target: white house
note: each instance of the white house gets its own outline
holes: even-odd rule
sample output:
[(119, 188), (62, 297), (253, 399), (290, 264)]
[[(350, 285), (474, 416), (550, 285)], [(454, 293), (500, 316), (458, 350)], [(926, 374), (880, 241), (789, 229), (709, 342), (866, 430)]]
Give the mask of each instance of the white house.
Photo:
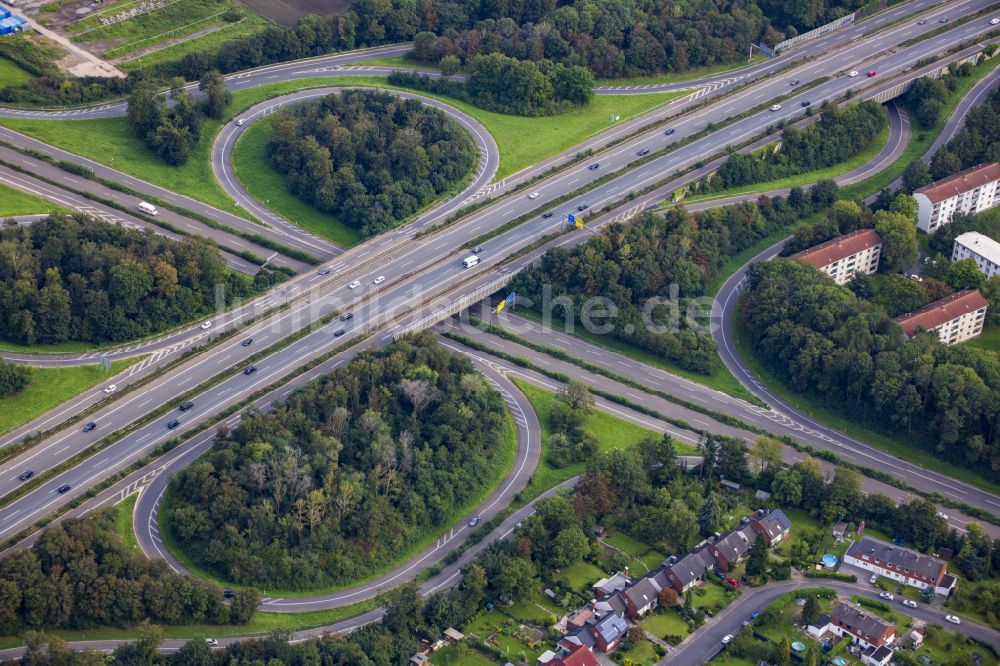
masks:
[(912, 587), (922, 589), (933, 588), (937, 594), (948, 595), (958, 582), (954, 576), (947, 573), (947, 562), (904, 548), (864, 536), (861, 540), (853, 542), (843, 557), (843, 561), (847, 564), (864, 569)]
[(980, 270), (988, 278), (1000, 274), (1000, 243), (978, 232), (970, 231), (959, 235), (954, 240), (952, 262), (970, 258), (975, 260)]
[(997, 191), (1000, 180), (1000, 163), (985, 163), (961, 171), (949, 177), (915, 190), (913, 195), (918, 205), (918, 216), (917, 227), (927, 233), (932, 233), (942, 226), (950, 223), (956, 212), (977, 213), (991, 208), (1000, 202)]

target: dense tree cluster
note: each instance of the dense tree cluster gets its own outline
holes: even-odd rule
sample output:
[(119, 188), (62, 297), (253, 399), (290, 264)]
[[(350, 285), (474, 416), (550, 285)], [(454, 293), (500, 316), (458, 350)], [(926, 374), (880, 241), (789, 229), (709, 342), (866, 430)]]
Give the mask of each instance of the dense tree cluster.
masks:
[(792, 126), (784, 128), (779, 150), (767, 148), (753, 154), (733, 153), (718, 170), (712, 184), (717, 189), (724, 189), (757, 183), (816, 170), (842, 163), (871, 146), (888, 124), (888, 115), (883, 105), (872, 100), (844, 107), (826, 106), (819, 120), (803, 129)]
[(0, 561), (0, 625), (6, 635), (25, 628), (83, 628), (95, 626), (130, 626), (145, 620), (165, 624), (211, 624), (246, 623), (257, 605), (257, 593), (251, 589), (240, 593), (240, 602), (229, 606), (224, 604), (221, 588), (212, 583), (172, 573), (163, 561), (152, 561), (131, 553), (115, 530), (113, 515), (100, 513), (80, 519), (68, 519), (59, 525), (48, 528), (30, 549), (14, 552)]
[[(53, 215), (30, 226), (10, 226), (0, 229), (0, 330), (5, 338), (22, 344), (57, 343), (73, 340), (93, 342), (119, 342), (143, 337), (210, 312), (216, 303), (216, 285), (221, 285), (226, 304), (253, 292), (253, 287), (244, 277), (228, 271), (213, 241), (198, 236), (176, 241), (144, 231), (132, 230), (82, 215)], [(267, 284), (269, 272), (257, 277), (261, 285)]]
[(128, 98), (128, 116), (129, 128), (134, 135), (144, 140), (150, 149), (168, 163), (174, 165), (184, 164), (189, 158), (201, 135), (202, 113), (213, 119), (220, 119), (231, 98), (231, 93), (225, 89), (223, 79), (218, 71), (212, 70), (204, 74), (199, 86), (204, 95), (204, 101), (198, 105), (185, 88), (183, 78), (173, 79), (170, 95), (175, 104), (168, 109), (162, 96), (158, 94), (155, 84), (149, 81), (142, 81), (135, 85)]
[[(818, 208), (829, 205), (836, 196), (836, 185), (825, 180), (807, 194), (796, 187), (787, 198), (761, 198), (758, 202), (720, 208), (691, 214), (677, 208), (660, 215), (647, 215), (634, 224), (613, 226), (573, 250), (552, 249), (545, 254), (539, 267), (517, 276), (513, 289), (558, 322), (571, 321), (578, 327), (585, 307), (595, 324), (607, 328), (606, 334), (641, 347), (695, 372), (711, 373), (715, 347), (710, 335), (693, 330), (686, 314), (691, 299), (703, 295), (708, 282), (733, 255)], [(599, 296), (608, 299), (618, 315), (604, 318), (589, 300)], [(657, 328), (648, 327), (643, 320), (645, 310)]]
[(284, 111), (273, 121), (274, 131), (267, 148), (272, 165), (285, 176), (290, 191), (325, 212), (332, 213), (367, 236), (388, 229), (415, 213), (468, 176), (476, 164), (476, 151), (467, 134), (440, 110), (387, 93), (355, 90), (328, 96), (319, 101)]
[(0, 398), (13, 395), (21, 391), (31, 382), (32, 376), (32, 372), (29, 366), (21, 365), (10, 363), (0, 359)]
[(561, 468), (572, 463), (588, 460), (597, 452), (598, 443), (593, 434), (583, 428), (583, 423), (589, 413), (593, 410), (594, 400), (587, 385), (576, 381), (570, 381), (560, 393), (560, 400), (554, 404), (549, 416), (550, 432), (548, 462), (553, 468)]
[(447, 352), (428, 334), (373, 352), (360, 353), (353, 362), (299, 390), (271, 412), (250, 414), (234, 431), (220, 438), (205, 457), (184, 469), (172, 483), (167, 521), (171, 533), (196, 561), (234, 582), (290, 589), (310, 589), (354, 581), (391, 562), (429, 531), (454, 519), (456, 510), (478, 496), (487, 480), (495, 477), (509, 439), (502, 401), (465, 358)]
[(794, 391), (815, 395), (831, 406), (884, 431), (907, 439), (950, 461), (973, 467), (992, 479), (1000, 478), (1000, 450), (996, 438), (1000, 407), (1000, 362), (994, 353), (965, 346), (944, 346), (933, 333), (923, 333), (907, 341), (881, 308), (857, 297), (849, 288), (837, 286), (813, 268), (782, 260), (755, 264), (748, 273), (749, 286), (743, 311), (744, 323), (757, 356)]
[(579, 66), (566, 66), (545, 61), (538, 64), (527, 60), (520, 60), (497, 53), (486, 55), (478, 55), (469, 61), (467, 83), (440, 77), (431, 77), (403, 71), (390, 73), (389, 83), (464, 99), (482, 108), (515, 115), (539, 115), (555, 113), (569, 106), (587, 103), (592, 97), (593, 76), (586, 68)]
[(1000, 161), (1000, 90), (993, 92), (984, 102), (968, 111), (964, 125), (950, 142), (937, 151), (931, 161), (930, 172), (934, 179), (944, 178), (963, 169), (985, 162)]

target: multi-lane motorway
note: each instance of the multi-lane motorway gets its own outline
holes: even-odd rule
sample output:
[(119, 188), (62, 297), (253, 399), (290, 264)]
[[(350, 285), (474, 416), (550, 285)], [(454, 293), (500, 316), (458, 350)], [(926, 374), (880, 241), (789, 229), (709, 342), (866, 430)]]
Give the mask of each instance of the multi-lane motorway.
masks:
[[(448, 216), (440, 209), (421, 217), (418, 221), (341, 254), (330, 267), (330, 275), (304, 274), (243, 310), (216, 319), (214, 331), (248, 318), (242, 315), (272, 307), (308, 290), (311, 296), (292, 302), (288, 307), (167, 372), (160, 380), (117, 399), (90, 416), (98, 425), (96, 432), (82, 433), (75, 426), (62, 429), (19, 456), (0, 465), (0, 493), (6, 494), (20, 485), (15, 476), (23, 469), (47, 470), (86, 450), (108, 433), (133, 425), (138, 417), (175, 400), (216, 375), (222, 380), (190, 397), (195, 407), (181, 416), (172, 411), (134, 429), (0, 510), (0, 539), (6, 539), (173, 436), (190, 429), (338, 346), (374, 333), (377, 345), (389, 340), (400, 319), (420, 306), (435, 307), (449, 301), (448, 292), (487, 283), (511, 254), (564, 225), (563, 213), (585, 205), (594, 210), (756, 135), (779, 120), (793, 119), (802, 112), (801, 102), (834, 99), (867, 82), (844, 75), (849, 69), (876, 70), (883, 79), (991, 29), (984, 17), (915, 44), (885, 52), (887, 44), (902, 42), (937, 28), (936, 16), (969, 14), (990, 3), (968, 0), (932, 9), (924, 26), (908, 20), (878, 35), (832, 51), (823, 51), (776, 77), (762, 78), (712, 104), (677, 117), (668, 136), (660, 128), (624, 141), (595, 158), (595, 170), (587, 163), (570, 166), (534, 186), (540, 197), (506, 196), (444, 229), (418, 239), (412, 237), (418, 227)], [(861, 453), (872, 460), (887, 461), (897, 475), (918, 488), (943, 493), (994, 512), (1000, 504), (995, 496), (929, 471), (891, 459), (818, 424), (793, 422), (794, 436), (817, 447)], [(275, 66), (227, 78), (235, 89), (274, 80), (318, 78), (372, 53), (392, 54), (402, 47), (389, 47), (363, 55), (349, 54)], [(330, 315), (350, 310), (355, 317), (348, 323), (333, 319), (256, 362), (255, 374), (243, 374), (247, 356)], [(523, 215), (530, 220), (485, 242), (481, 265), (471, 270), (462, 267), (463, 247), (485, 233)], [(220, 136), (213, 166), (222, 183), (230, 176), (233, 197), (247, 197), (232, 177), (227, 148), (239, 130), (230, 124)], [(496, 159), (495, 146), (479, 145), (483, 160), (475, 182), (478, 188), (489, 180), (489, 159)], [(76, 115), (114, 115), (122, 112), (121, 106), (112, 104)], [(277, 100), (247, 111), (252, 121), (277, 104)], [(640, 149), (653, 151), (650, 161), (630, 167)], [(19, 146), (23, 135), (4, 131), (3, 138)], [(581, 193), (581, 189), (610, 172), (616, 175)], [(291, 387), (268, 393), (269, 400), (281, 398)], [(165, 425), (175, 417), (182, 422), (175, 431)], [(61, 495), (54, 489), (68, 483), (73, 490)], [(727, 125), (725, 120), (743, 112), (748, 115)], [(285, 236), (296, 231), (276, 223)], [(722, 129), (703, 133), (709, 122)], [(578, 242), (579, 237), (566, 237), (557, 243)], [(766, 109), (780, 99), (781, 107), (773, 112)], [(815, 79), (821, 82), (807, 90), (802, 88)], [(542, 212), (553, 212), (551, 220), (540, 218)], [(530, 261), (543, 248), (518, 261)], [(342, 338), (332, 334), (340, 328), (346, 329)], [(892, 15), (882, 15), (878, 20), (888, 23)], [(119, 179), (121, 174), (110, 171), (108, 178)], [(253, 337), (253, 342), (243, 347), (242, 340)], [(792, 79), (808, 82), (793, 87)], [(905, 7), (933, 5), (917, 2)]]

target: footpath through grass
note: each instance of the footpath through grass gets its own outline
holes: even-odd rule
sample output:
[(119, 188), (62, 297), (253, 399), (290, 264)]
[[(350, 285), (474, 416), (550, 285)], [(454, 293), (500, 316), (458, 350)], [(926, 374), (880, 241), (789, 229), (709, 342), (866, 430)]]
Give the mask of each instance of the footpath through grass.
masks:
[[(705, 375), (682, 368), (655, 354), (633, 345), (608, 336), (592, 333), (578, 326), (568, 332), (560, 320), (553, 319), (546, 323), (556, 330), (574, 336), (603, 348), (616, 352), (650, 366), (658, 368), (666, 372), (689, 380), (758, 405), (760, 401), (746, 390), (728, 370), (719, 356), (713, 359), (711, 375)], [(520, 316), (542, 323), (542, 315), (533, 309), (522, 308), (517, 312)], [(571, 355), (573, 350), (564, 350)]]
[[(440, 526), (428, 529), (424, 537), (396, 556), (394, 561), (385, 563), (374, 569), (363, 578), (339, 585), (306, 590), (261, 589), (262, 596), (275, 597), (301, 597), (333, 593), (362, 585), (402, 565), (451, 529), (463, 517), (488, 498), (501, 484), (516, 460), (517, 432), (510, 411), (506, 411), (504, 421), (503, 446), (492, 468), (487, 473), (483, 480), (481, 492), (453, 512)], [(238, 589), (254, 586), (241, 585), (224, 580), (216, 573), (207, 569), (192, 559), (184, 550), (170, 529), (169, 520), (165, 519), (171, 508), (171, 493), (168, 488), (160, 504), (158, 517), (163, 543), (175, 558), (191, 572), (201, 578), (214, 581), (227, 588)]]
[(969, 469), (957, 466), (920, 449), (878, 432), (873, 429), (848, 419), (832, 408), (822, 404), (814, 397), (793, 393), (780, 379), (773, 375), (753, 353), (746, 330), (740, 323), (739, 309), (734, 318), (733, 336), (738, 352), (752, 372), (767, 388), (782, 400), (812, 418), (852, 437), (897, 457), (928, 469), (934, 470), (991, 493), (1000, 493), (1000, 485), (989, 481)]
[(6, 185), (0, 184), (0, 218), (10, 216), (38, 214), (42, 214), (65, 209), (44, 199), (10, 187)]
[[(549, 441), (552, 435), (551, 424), (551, 412), (559, 396), (520, 379), (512, 379), (531, 404), (539, 420), (542, 440), (541, 459), (527, 486), (522, 492), (519, 504), (529, 501), (549, 489), (585, 471), (586, 462), (574, 463), (561, 468), (554, 468), (548, 463)], [(660, 433), (646, 429), (596, 409), (584, 418), (583, 429), (592, 433), (598, 441), (598, 451), (602, 453), (616, 448), (625, 449), (634, 447), (647, 436), (661, 437)], [(675, 447), (678, 454), (687, 455), (697, 454), (696, 448), (675, 440)]]
[(109, 372), (98, 365), (90, 365), (54, 368), (32, 368), (32, 382), (18, 394), (0, 399), (0, 433), (8, 432), (28, 422), (65, 401), (106, 380), (145, 357), (138, 357), (114, 362)]

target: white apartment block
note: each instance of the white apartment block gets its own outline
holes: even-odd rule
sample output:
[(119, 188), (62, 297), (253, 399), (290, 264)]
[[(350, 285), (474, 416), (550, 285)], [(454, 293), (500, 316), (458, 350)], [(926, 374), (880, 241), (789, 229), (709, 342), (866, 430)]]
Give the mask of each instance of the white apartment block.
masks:
[(845, 284), (858, 272), (869, 274), (875, 273), (878, 269), (882, 240), (879, 234), (874, 229), (862, 229), (833, 239), (793, 255), (792, 259), (810, 265), (827, 274), (839, 285)]
[(965, 232), (955, 238), (953, 249), (952, 262), (970, 258), (975, 260), (980, 270), (989, 278), (1000, 274), (1000, 243), (978, 232)]
[(978, 336), (982, 332), (988, 303), (978, 290), (964, 290), (929, 304), (914, 312), (897, 317), (895, 321), (902, 327), (906, 337), (913, 337), (920, 328), (936, 332), (941, 342), (950, 346)]
[(932, 233), (942, 226), (951, 222), (955, 213), (977, 213), (991, 208), (999, 203), (998, 188), (1000, 181), (1000, 163), (984, 163), (959, 172), (952, 176), (915, 190), (913, 195), (918, 204), (917, 228), (927, 233)]

